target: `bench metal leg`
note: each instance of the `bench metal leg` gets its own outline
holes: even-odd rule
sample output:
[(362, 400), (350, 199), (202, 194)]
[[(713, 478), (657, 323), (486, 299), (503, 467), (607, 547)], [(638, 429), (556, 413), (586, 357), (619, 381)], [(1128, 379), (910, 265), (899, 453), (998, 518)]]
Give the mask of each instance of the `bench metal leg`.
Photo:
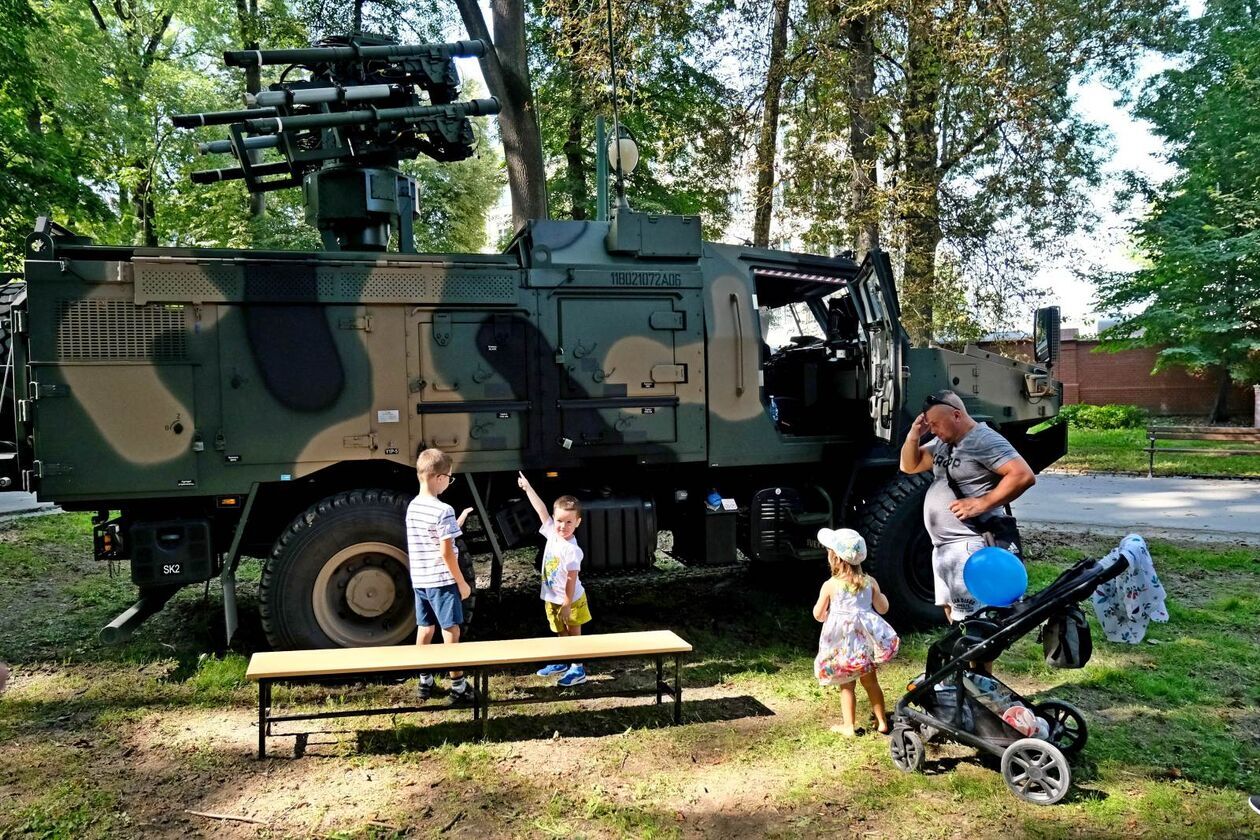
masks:
[(481, 686), (479, 691), (481, 708), (481, 734), (483, 741), (488, 738), (489, 689), (489, 671), (483, 671), (479, 674)]
[(657, 656), (655, 660), (656, 667), (655, 676), (656, 698), (655, 702), (657, 706), (662, 704), (663, 666), (663, 657)]
[(682, 699), (681, 676), (681, 654), (675, 655), (674, 672), (674, 724), (679, 726), (682, 722)]
[(1155, 451), (1155, 444), (1154, 439), (1150, 439), (1148, 451), (1149, 453), (1148, 478), (1153, 478), (1153, 466)]
[(259, 681), (258, 750), (258, 760), (266, 759), (266, 741), (269, 725), (268, 719), (270, 710), (271, 698), (271, 681), (263, 679)]

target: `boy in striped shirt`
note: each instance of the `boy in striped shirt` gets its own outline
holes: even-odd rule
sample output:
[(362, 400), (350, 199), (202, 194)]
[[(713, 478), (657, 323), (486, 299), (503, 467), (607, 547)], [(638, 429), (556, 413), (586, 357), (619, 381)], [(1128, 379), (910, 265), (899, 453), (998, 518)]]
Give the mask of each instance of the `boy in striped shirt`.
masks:
[[(437, 449), (425, 449), (417, 458), (419, 493), (407, 508), (406, 525), (410, 571), (414, 595), (418, 630), (416, 644), (429, 644), (440, 626), (444, 644), (458, 643), (463, 619), (462, 601), (468, 597), (471, 591), (460, 570), (455, 539), (462, 534), (461, 526), (452, 507), (437, 498), (455, 482), (451, 472), (452, 463), (449, 456)], [(451, 671), (449, 697), (452, 704), (472, 703), (473, 693), (462, 672)], [(422, 673), (418, 691), (420, 699), (429, 699), (435, 688), (433, 674)]]

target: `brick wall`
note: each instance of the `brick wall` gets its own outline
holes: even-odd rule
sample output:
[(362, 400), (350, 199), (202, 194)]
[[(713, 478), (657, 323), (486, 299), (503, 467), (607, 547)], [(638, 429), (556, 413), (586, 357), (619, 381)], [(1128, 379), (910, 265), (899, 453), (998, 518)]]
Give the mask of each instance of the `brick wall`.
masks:
[[(1092, 340), (1065, 339), (1062, 343), (1061, 358), (1053, 373), (1064, 386), (1064, 403), (1113, 404), (1131, 404), (1141, 406), (1156, 415), (1207, 415), (1215, 400), (1219, 380), (1214, 370), (1201, 376), (1195, 376), (1177, 366), (1152, 375), (1157, 350), (1153, 348), (1132, 349), (1114, 353), (1093, 352), (1100, 342)], [(1229, 397), (1228, 408), (1231, 415), (1249, 419), (1253, 415), (1254, 393), (1250, 382), (1233, 388)], [(1009, 355), (1031, 359), (1031, 342), (1021, 341), (993, 347)]]

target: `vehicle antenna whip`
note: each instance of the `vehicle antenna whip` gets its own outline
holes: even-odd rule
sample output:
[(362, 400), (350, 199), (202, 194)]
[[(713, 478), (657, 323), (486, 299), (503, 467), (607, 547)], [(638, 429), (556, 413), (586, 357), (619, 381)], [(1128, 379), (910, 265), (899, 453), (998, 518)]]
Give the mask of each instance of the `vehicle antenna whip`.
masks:
[(621, 135), (617, 86), (617, 76), (615, 56), (615, 46), (612, 7), (612, 0), (606, 0), (606, 13), (610, 66), (612, 108), (613, 112), (613, 146), (616, 150), (616, 160), (615, 165), (618, 206), (625, 206), (625, 191), (621, 150), (620, 143)]

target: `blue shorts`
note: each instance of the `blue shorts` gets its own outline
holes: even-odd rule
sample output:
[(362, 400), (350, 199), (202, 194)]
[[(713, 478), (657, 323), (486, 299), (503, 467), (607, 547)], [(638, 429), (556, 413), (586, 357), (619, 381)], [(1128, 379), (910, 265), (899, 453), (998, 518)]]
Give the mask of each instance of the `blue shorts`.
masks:
[(427, 627), (435, 625), (447, 630), (463, 623), (463, 610), (458, 586), (453, 583), (446, 586), (414, 589), (417, 626)]

